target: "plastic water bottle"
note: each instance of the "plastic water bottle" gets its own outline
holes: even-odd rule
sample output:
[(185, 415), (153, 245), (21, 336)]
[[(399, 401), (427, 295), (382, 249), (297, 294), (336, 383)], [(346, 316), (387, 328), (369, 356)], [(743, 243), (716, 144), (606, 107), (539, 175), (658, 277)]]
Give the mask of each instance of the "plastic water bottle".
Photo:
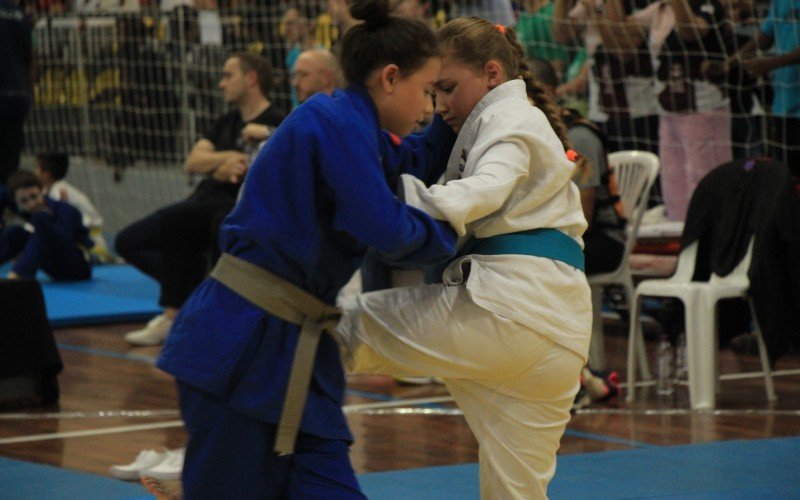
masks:
[(669, 395), (673, 393), (674, 389), (672, 376), (673, 358), (673, 349), (671, 344), (666, 336), (662, 336), (657, 347), (656, 358), (657, 363), (656, 367), (657, 371), (656, 394), (661, 395)]
[(677, 339), (675, 353), (675, 378), (678, 380), (686, 380), (688, 371), (687, 363), (686, 344), (686, 337), (685, 333), (681, 332)]

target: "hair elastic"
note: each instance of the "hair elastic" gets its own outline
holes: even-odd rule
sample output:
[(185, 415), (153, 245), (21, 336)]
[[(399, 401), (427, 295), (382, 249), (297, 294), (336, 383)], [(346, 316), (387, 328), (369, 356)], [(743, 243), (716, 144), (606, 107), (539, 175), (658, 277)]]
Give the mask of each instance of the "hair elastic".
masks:
[(579, 155), (578, 154), (575, 150), (571, 149), (570, 149), (566, 151), (566, 155), (569, 160), (573, 162), (575, 162), (577, 159)]
[(505, 35), (506, 31), (506, 27), (504, 25), (498, 24), (494, 26), (495, 27), (499, 33)]

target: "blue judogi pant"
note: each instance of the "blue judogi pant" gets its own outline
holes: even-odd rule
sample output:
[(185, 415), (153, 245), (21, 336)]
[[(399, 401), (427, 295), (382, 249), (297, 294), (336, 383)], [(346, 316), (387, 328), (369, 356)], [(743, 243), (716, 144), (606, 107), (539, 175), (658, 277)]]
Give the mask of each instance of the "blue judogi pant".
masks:
[(288, 456), (277, 456), (273, 450), (277, 425), (255, 419), (229, 408), (221, 401), (211, 395), (179, 382), (178, 386), (182, 413), (189, 436), (183, 471), (183, 498), (187, 500), (232, 498), (244, 500), (248, 499), (349, 500), (366, 498), (361, 492), (348, 457), (349, 442), (344, 440), (326, 439), (303, 433), (299, 434), (295, 453)]
[(35, 278), (36, 273), (40, 268), (55, 280), (82, 280), (91, 278), (90, 265), (70, 234), (46, 213), (35, 213), (29, 219), (35, 230), (32, 234), (20, 226), (9, 226), (0, 232), (0, 264), (15, 257), (17, 258), (12, 269), (18, 276), (25, 278)]

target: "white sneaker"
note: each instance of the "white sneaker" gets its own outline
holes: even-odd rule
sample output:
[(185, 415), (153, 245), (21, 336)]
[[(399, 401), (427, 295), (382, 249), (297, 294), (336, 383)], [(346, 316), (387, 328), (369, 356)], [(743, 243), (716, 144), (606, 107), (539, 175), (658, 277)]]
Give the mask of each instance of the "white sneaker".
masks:
[(145, 328), (127, 333), (124, 338), (128, 343), (139, 346), (153, 346), (161, 344), (167, 337), (171, 328), (173, 321), (169, 319), (163, 314), (159, 314), (147, 323)]
[(395, 379), (399, 384), (404, 385), (427, 385), (435, 383), (442, 383), (434, 377), (416, 376), (405, 376), (403, 377), (395, 377)]
[(140, 471), (148, 469), (153, 467), (165, 460), (168, 455), (168, 450), (158, 451), (149, 449), (140, 452), (132, 463), (125, 465), (114, 465), (109, 468), (109, 473), (114, 477), (125, 480), (138, 480)]
[(181, 479), (185, 452), (185, 448), (168, 451), (167, 457), (163, 461), (148, 469), (139, 471), (139, 477), (149, 477), (163, 481), (176, 481)]

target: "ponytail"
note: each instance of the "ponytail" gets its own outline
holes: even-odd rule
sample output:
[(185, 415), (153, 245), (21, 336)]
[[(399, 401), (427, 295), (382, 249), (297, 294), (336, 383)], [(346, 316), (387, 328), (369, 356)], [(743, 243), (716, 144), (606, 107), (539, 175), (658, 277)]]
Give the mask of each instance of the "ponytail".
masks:
[(356, 0), (351, 3), (350, 13), (353, 18), (363, 21), (349, 29), (345, 34), (341, 46), (341, 65), (345, 77), (349, 82), (364, 85), (368, 77), (374, 70), (389, 64), (396, 64), (402, 76), (407, 76), (424, 66), (431, 57), (436, 57), (441, 55), (436, 35), (429, 26), (420, 21), (391, 15), (391, 0)]

